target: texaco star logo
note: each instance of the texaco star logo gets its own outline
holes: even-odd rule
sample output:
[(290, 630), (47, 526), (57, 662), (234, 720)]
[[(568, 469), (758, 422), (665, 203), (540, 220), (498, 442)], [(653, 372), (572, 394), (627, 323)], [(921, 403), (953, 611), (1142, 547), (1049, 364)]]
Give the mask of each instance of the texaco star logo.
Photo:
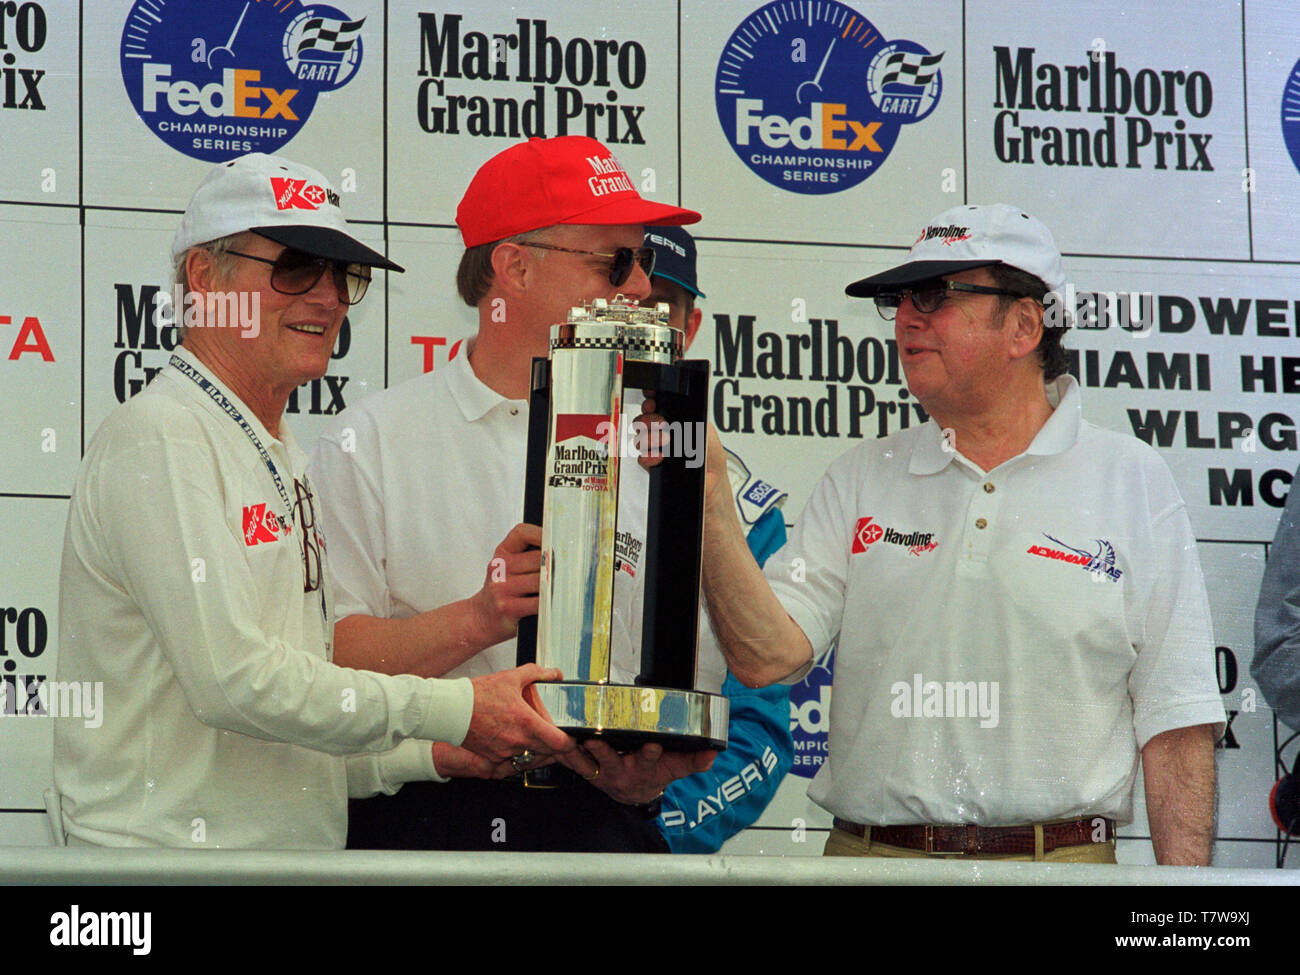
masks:
[(870, 545), (880, 540), (884, 533), (883, 529), (878, 525), (873, 523), (872, 515), (858, 520), (855, 531), (854, 539), (851, 551), (853, 555), (865, 552)]

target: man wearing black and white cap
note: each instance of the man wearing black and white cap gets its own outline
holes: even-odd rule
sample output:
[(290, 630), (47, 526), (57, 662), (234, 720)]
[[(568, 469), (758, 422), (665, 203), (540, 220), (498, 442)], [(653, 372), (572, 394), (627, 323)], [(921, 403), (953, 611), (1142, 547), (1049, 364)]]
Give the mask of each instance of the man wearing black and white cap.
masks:
[[(780, 685), (748, 689), (728, 673), (720, 691), (729, 699), (728, 747), (708, 770), (675, 781), (665, 789), (658, 825), (673, 852), (715, 853), (727, 839), (754, 823), (771, 801), (793, 761), (788, 688)], [(654, 249), (656, 257), (644, 306), (668, 305), (670, 326), (682, 330), (687, 351), (698, 333), (704, 316), (695, 299), (706, 297), (700, 289), (697, 274), (697, 246), (691, 234), (682, 226), (647, 227), (645, 245)], [(760, 565), (784, 543), (787, 532), (781, 508), (788, 494), (752, 472), (738, 454), (725, 451), (730, 489), (749, 547)], [(620, 476), (635, 484), (646, 475), (641, 465), (626, 464)], [(714, 643), (706, 618), (702, 615), (701, 642)], [(639, 568), (634, 551), (632, 571)]]
[(430, 741), (464, 745), (467, 774), (505, 774), (510, 756), (527, 747), (544, 756), (573, 749), (574, 742), (535, 713), (524, 697), (530, 682), (559, 675), (536, 666), (476, 679), (448, 681), (382, 675), (333, 666), (328, 562), (303, 455), (281, 417), (294, 388), (325, 373), (344, 316), (365, 294), (373, 267), (402, 269), (353, 237), (339, 209), (339, 194), (319, 172), (275, 157), (253, 154), (216, 167), (197, 189), (171, 247), (182, 300), (175, 312), (186, 338), (154, 383), (107, 418), (88, 447), (71, 500), (61, 573), (59, 679), (103, 686), (102, 724), (61, 720), (55, 724), (55, 794), (49, 804), (58, 842), (112, 846), (340, 848), (345, 840), (347, 795), (392, 792), (404, 781), (436, 778)]
[(1014, 207), (998, 205), (950, 209), (926, 225), (903, 265), (848, 285), (849, 295), (874, 298), (882, 317), (892, 320), (909, 389), (930, 416), (929, 423), (853, 449), (830, 467), (784, 547), (767, 563), (767, 587), (744, 551), (719, 471), (709, 487), (705, 585), (714, 626), (735, 674), (750, 683), (797, 679), (813, 656), (838, 639), (830, 723), (830, 757), (810, 787), (810, 796), (836, 816), (827, 854), (902, 856), (950, 855), (1114, 862), (1114, 823), (1129, 822), (1139, 754), (1155, 856), (1160, 864), (1208, 864), (1213, 820), (1213, 741), (1223, 726), (1207, 600), (1185, 507), (1162, 459), (1138, 440), (1095, 427), (1082, 419), (1078, 385), (1065, 372), (1060, 329), (1044, 329), (1044, 303), (1065, 284), (1058, 249), (1043, 225)]

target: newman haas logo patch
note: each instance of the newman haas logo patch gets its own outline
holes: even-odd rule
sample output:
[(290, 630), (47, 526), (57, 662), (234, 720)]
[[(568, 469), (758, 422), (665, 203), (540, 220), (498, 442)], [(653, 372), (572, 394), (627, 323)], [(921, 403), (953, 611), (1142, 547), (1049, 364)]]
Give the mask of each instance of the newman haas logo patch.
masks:
[(892, 528), (875, 523), (873, 516), (867, 516), (859, 519), (856, 525), (851, 550), (853, 555), (865, 553), (873, 544), (880, 542), (907, 547), (911, 555), (918, 556), (937, 547), (938, 542), (934, 540), (934, 533), (917, 531), (902, 533)]
[(1027, 550), (1028, 554), (1076, 565), (1093, 574), (1095, 580), (1106, 578), (1118, 583), (1124, 571), (1116, 567), (1116, 553), (1109, 541), (1102, 539), (1095, 539), (1097, 548), (1095, 552), (1073, 547), (1045, 533), (1045, 537), (1060, 548), (1055, 548), (1039, 545), (1030, 546)]

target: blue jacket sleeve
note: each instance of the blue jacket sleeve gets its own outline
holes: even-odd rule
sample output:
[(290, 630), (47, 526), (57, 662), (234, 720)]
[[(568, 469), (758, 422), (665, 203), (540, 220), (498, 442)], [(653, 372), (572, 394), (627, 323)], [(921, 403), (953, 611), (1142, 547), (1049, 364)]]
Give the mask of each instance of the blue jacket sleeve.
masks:
[(1294, 730), (1300, 730), (1300, 486), (1294, 480), (1269, 553), (1255, 616), (1256, 651), (1250, 671), (1267, 702), (1275, 711), (1278, 718)]
[[(780, 684), (758, 689), (745, 688), (729, 672), (721, 690), (730, 702), (727, 750), (721, 753), (710, 770), (675, 781), (666, 789), (658, 825), (673, 853), (715, 853), (728, 838), (755, 822), (770, 802), (793, 762), (793, 747), (789, 726), (789, 687)], [(772, 508), (762, 516), (746, 538), (760, 565), (785, 542), (785, 526), (780, 511)]]

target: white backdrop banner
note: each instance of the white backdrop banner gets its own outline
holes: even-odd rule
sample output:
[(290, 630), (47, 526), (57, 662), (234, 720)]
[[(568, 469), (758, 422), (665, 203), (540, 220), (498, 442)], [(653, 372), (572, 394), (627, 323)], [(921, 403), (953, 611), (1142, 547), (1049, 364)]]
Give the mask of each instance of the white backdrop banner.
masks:
[[(209, 166), (247, 151), (281, 152), (329, 175), (361, 237), (409, 270), (381, 276), (344, 326), (328, 375), (297, 390), (287, 412), (305, 448), (328, 419), (371, 393), (445, 365), (473, 335), (477, 316), (455, 296), (456, 205), (474, 170), (491, 155), (527, 137), (585, 134), (609, 144), (644, 196), (697, 209), (704, 325), (691, 354), (711, 361), (710, 419), (756, 474), (790, 492), (785, 517), (796, 519), (825, 466), (855, 443), (925, 422), (901, 370), (891, 328), (869, 302), (845, 298), (844, 284), (897, 263), (930, 216), (960, 203), (1011, 202), (1042, 219), (1058, 239), (1068, 280), (1061, 302), (1075, 317), (1066, 343), (1090, 421), (1140, 437), (1162, 452), (1186, 500), (1211, 595), (1220, 690), (1232, 721), (1217, 752), (1220, 784), (1216, 864), (1272, 867), (1279, 839), (1266, 810), (1279, 726), (1249, 676), (1254, 605), (1269, 544), (1300, 456), (1291, 397), (1300, 391), (1300, 238), (1300, 44), (1288, 2), (1036, 2), (860, 0), (645, 0), (634, 19), (600, 3), (389, 0), (272, 3), (238, 0), (44, 0), (0, 5), (0, 502), (5, 526), (0, 579), (0, 844), (47, 843), (40, 793), (51, 783), (51, 721), (30, 703), (33, 689), (56, 673), (59, 562), (67, 500), (84, 447), (100, 421), (162, 368), (178, 337), (156, 305), (171, 283), (167, 250), (181, 211)], [(730, 842), (730, 852), (818, 855), (829, 817), (806, 798), (807, 782), (825, 758), (832, 658), (791, 696), (797, 766), (757, 826)], [(1122, 833), (1121, 860), (1151, 862), (1144, 816)]]

